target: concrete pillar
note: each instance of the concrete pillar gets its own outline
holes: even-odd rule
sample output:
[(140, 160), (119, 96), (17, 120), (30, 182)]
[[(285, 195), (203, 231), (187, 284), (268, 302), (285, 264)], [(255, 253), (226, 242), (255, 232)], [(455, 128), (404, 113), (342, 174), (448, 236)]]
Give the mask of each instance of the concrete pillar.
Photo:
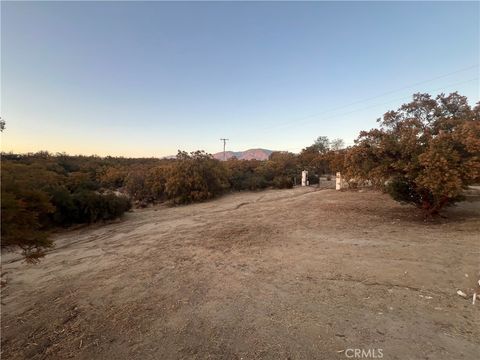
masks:
[(302, 186), (308, 186), (308, 171), (304, 170), (303, 172), (302, 170)]
[(336, 175), (336, 190), (341, 190), (342, 188), (342, 177), (340, 172), (337, 172)]

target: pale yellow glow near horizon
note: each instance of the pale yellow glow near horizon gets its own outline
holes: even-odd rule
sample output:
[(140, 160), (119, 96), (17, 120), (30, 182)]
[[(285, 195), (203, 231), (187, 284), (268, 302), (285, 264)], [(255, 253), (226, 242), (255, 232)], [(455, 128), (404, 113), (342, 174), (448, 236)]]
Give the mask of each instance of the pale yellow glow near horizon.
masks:
[[(208, 139), (195, 138), (196, 142), (191, 142), (190, 138), (171, 136), (159, 137), (158, 143), (154, 141), (146, 142), (139, 133), (126, 135), (113, 129), (111, 130), (100, 125), (96, 128), (86, 133), (80, 129), (76, 133), (66, 130), (58, 122), (44, 126), (40, 125), (48, 123), (39, 121), (33, 127), (27, 127), (23, 121), (7, 121), (6, 128), (2, 134), (0, 148), (2, 152), (7, 153), (11, 152), (16, 154), (35, 153), (41, 151), (47, 151), (52, 154), (61, 153), (72, 155), (87, 155), (128, 157), (137, 158), (175, 156), (179, 150), (189, 151), (203, 150), (212, 154), (222, 152), (222, 147), (216, 138)], [(249, 149), (264, 148), (266, 146), (258, 146), (256, 140), (241, 146), (226, 147), (230, 151), (244, 151)], [(283, 149), (292, 152), (298, 152), (302, 149), (299, 145), (298, 149)], [(209, 147), (203, 145), (203, 141), (210, 143)]]
[(22, 136), (17, 136), (14, 134), (8, 134), (8, 128), (1, 136), (1, 151), (7, 153), (11, 152), (19, 154), (30, 153), (34, 153), (40, 151), (47, 151), (51, 153), (66, 153), (70, 155), (86, 155), (111, 156), (134, 157), (161, 157), (177, 154), (177, 149), (169, 149), (164, 147), (152, 148), (146, 148), (142, 143), (142, 147), (132, 143), (120, 144), (111, 141), (107, 141), (100, 143), (97, 141), (84, 141), (80, 138), (74, 139), (63, 139), (57, 136), (35, 136), (32, 134), (22, 134)]

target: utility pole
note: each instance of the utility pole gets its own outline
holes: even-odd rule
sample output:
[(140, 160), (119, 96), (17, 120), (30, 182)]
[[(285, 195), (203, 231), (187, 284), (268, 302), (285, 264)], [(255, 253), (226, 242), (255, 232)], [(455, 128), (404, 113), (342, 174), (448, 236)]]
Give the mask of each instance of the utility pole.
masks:
[(226, 141), (227, 141), (230, 139), (222, 138), (221, 137), (220, 141), (223, 141), (223, 159), (225, 162), (226, 158), (225, 150), (226, 146)]

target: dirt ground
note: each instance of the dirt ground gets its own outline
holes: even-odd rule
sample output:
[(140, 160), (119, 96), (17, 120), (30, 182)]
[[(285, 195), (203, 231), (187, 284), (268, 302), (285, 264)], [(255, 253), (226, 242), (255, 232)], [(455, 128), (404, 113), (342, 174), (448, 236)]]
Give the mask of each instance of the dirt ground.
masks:
[[(397, 204), (386, 195), (374, 192), (337, 191), (311, 187), (232, 194), (206, 203), (171, 208), (163, 206), (134, 211), (115, 223), (86, 227), (56, 235), (56, 247), (39, 264), (31, 265), (3, 255), (2, 279), (8, 282), (2, 290), (2, 359), (192, 359), (354, 359), (353, 349), (370, 350), (370, 358), (399, 359), (478, 359), (480, 352), (479, 303), (472, 305), (471, 296), (479, 274), (480, 202), (468, 201), (446, 212), (447, 219), (426, 222), (414, 208)], [(460, 289), (470, 297), (465, 299), (455, 294)]]

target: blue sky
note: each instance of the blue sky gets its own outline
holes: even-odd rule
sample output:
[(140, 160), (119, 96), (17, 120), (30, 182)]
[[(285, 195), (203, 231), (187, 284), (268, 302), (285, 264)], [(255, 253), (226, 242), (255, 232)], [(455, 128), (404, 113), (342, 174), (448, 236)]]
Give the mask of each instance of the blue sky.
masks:
[(435, 94), (457, 90), (468, 97), (472, 104), (479, 101), (479, 2), (417, 2), (264, 2), (258, 3), (206, 2), (176, 3), (154, 2), (1, 2), (1, 58), (2, 62), (1, 97), (1, 115), (7, 122), (7, 129), (2, 136), (2, 150), (20, 152), (44, 150), (82, 154), (137, 156), (159, 156), (175, 154), (178, 149), (217, 152), (222, 149), (221, 137), (230, 138), (226, 148), (237, 150), (260, 147), (278, 150), (297, 151), (310, 144), (319, 135), (342, 138), (350, 144), (360, 131), (377, 126), (375, 120), (388, 110), (397, 108), (415, 92), (429, 92)]

